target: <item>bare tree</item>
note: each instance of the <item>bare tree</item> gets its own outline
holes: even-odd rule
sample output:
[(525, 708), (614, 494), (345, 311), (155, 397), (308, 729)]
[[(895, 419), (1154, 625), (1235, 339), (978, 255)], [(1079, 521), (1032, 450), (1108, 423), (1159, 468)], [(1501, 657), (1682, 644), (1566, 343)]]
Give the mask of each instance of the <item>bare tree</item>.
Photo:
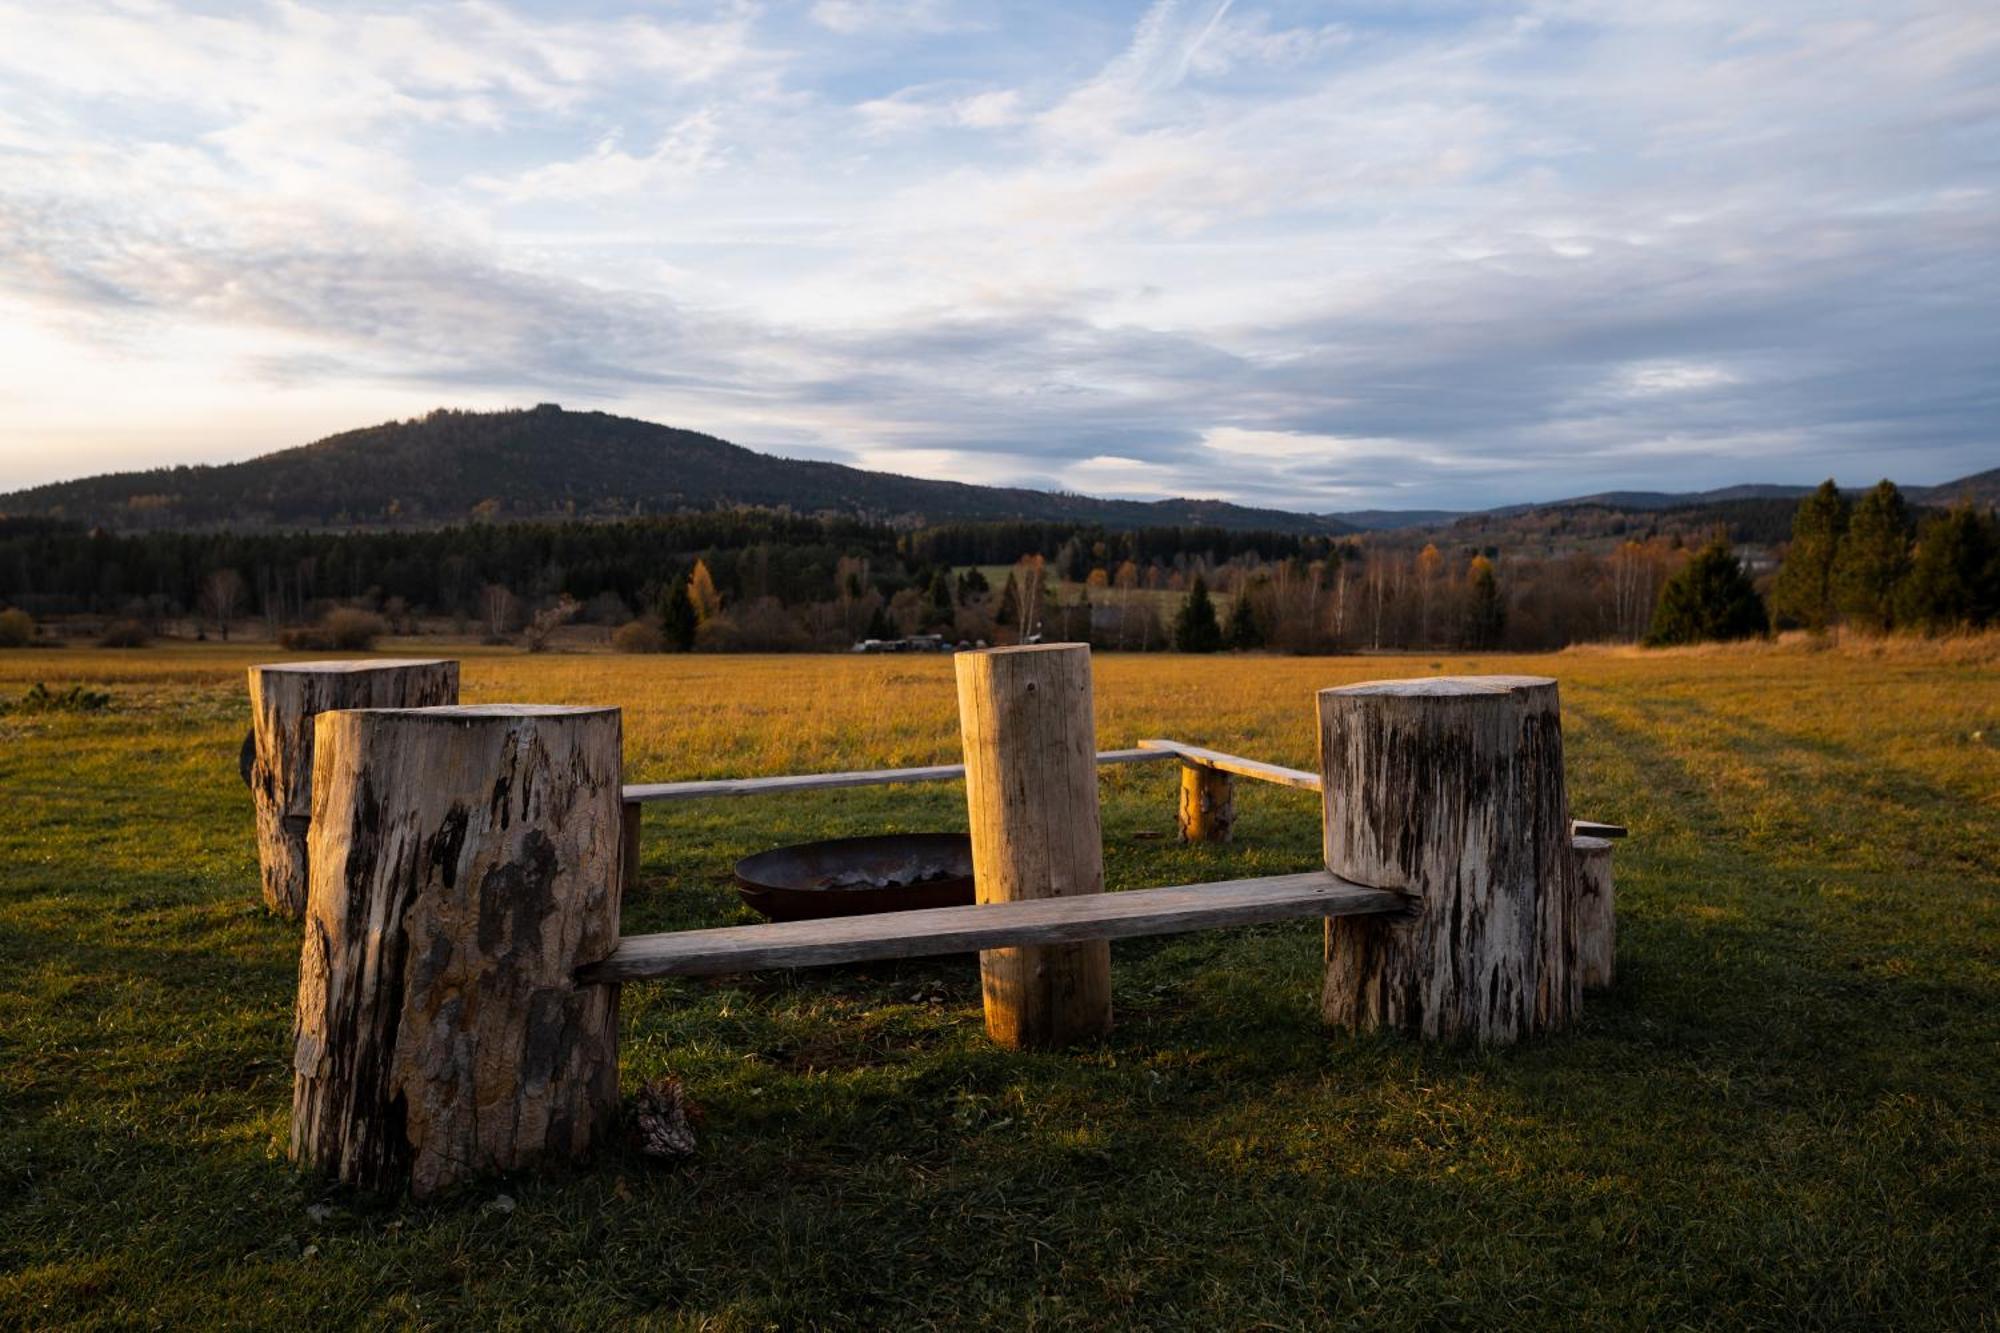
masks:
[(211, 571), (203, 582), (200, 594), (200, 603), (203, 613), (215, 622), (222, 640), (228, 642), (231, 621), (240, 614), (246, 589), (245, 581), (237, 570), (225, 567)]

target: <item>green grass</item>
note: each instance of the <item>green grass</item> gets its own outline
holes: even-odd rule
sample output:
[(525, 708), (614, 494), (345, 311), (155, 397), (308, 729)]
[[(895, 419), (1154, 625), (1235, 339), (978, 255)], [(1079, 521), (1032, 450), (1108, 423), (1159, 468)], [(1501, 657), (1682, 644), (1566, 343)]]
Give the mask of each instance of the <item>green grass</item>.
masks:
[[(298, 932), (259, 910), (247, 798), (234, 775), (248, 649), (0, 654), (0, 697), (81, 683), (113, 694), (107, 712), (0, 715), (0, 1323), (21, 1326), (1274, 1327), (1629, 1326), (1993, 1327), (2000, 1192), (2000, 677), (1992, 652), (1572, 654), (1536, 659), (1100, 659), (1100, 741), (1158, 733), (1309, 765), (1313, 686), (1438, 670), (1541, 670), (1562, 679), (1575, 813), (1633, 826), (1617, 857), (1620, 980), (1571, 1034), (1487, 1054), (1325, 1034), (1315, 1024), (1318, 934), (1308, 923), (1115, 944), (1117, 1031), (1104, 1044), (1061, 1055), (1005, 1054), (984, 1042), (969, 959), (641, 985), (625, 991), (624, 1081), (676, 1072), (707, 1112), (697, 1157), (664, 1169), (619, 1148), (588, 1171), (489, 1182), (432, 1204), (355, 1197), (295, 1175), (283, 1157)], [(946, 660), (524, 657), (467, 654), (466, 696), (625, 703), (633, 776), (647, 779), (937, 761), (955, 748)], [(850, 831), (963, 827), (962, 790), (946, 785), (652, 808), (631, 931), (738, 922), (727, 867), (747, 850)], [(1104, 784), (1107, 866), (1114, 888), (1310, 868), (1317, 859), (1316, 802), (1279, 788), (1239, 787), (1239, 842), (1226, 848), (1173, 845), (1170, 769), (1110, 769)]]

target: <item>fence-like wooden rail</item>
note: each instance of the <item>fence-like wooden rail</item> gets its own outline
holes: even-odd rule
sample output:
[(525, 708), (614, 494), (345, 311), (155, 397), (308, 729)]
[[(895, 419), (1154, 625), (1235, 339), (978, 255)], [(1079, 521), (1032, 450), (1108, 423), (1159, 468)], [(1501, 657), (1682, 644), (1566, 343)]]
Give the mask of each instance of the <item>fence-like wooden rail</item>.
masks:
[[(626, 784), (622, 796), (627, 803), (648, 803), (720, 797), (765, 795), (789, 792), (957, 780), (966, 776), (963, 763), (918, 767), (743, 778), (716, 779), (647, 784)], [(1098, 752), (1100, 766), (1159, 761), (1175, 758), (1173, 754), (1144, 748)]]
[(1010, 947), (1139, 937), (1300, 918), (1398, 912), (1408, 905), (1403, 895), (1350, 883), (1324, 870), (1260, 878), (1109, 893), (622, 937), (609, 957), (578, 970), (579, 982), (603, 983), (928, 956)]

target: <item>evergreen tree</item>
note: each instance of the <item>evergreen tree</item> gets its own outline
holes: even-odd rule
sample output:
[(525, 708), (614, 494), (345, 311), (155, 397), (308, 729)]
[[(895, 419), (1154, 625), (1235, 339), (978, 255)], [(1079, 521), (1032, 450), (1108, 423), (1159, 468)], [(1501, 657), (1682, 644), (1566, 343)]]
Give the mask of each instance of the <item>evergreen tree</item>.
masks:
[(883, 606), (878, 603), (874, 608), (866, 632), (866, 637), (879, 640), (892, 640), (901, 637), (894, 625), (890, 621)]
[(990, 591), (990, 584), (976, 565), (972, 566), (959, 576), (957, 582), (957, 601), (962, 605), (982, 597)]
[(1935, 633), (1961, 628), (1981, 628), (2000, 617), (2000, 519), (1982, 513), (1966, 502), (1926, 521), (1919, 534), (1910, 571), (1898, 591), (1899, 622)]
[(947, 570), (941, 565), (934, 573), (927, 590), (924, 617), (926, 624), (933, 626), (942, 626), (948, 633), (954, 622), (954, 606), (951, 583)]
[(668, 649), (675, 651), (687, 651), (694, 646), (698, 624), (698, 619), (686, 580), (676, 579), (661, 609), (660, 615), (662, 636)]
[(1870, 631), (1885, 631), (1893, 626), (1897, 589), (1909, 571), (1912, 522), (1902, 495), (1894, 484), (1884, 479), (1856, 505), (1834, 563), (1832, 578), (1837, 606), (1849, 623)]
[(1660, 646), (1752, 637), (1762, 634), (1767, 626), (1766, 609), (1724, 536), (1719, 535), (1695, 553), (1686, 566), (1663, 586), (1646, 639), (1647, 645)]
[(1244, 586), (1233, 600), (1223, 637), (1227, 647), (1236, 650), (1252, 650), (1264, 647), (1267, 641), (1267, 631), (1257, 606), (1257, 592), (1262, 590)]
[(1222, 637), (1212, 601), (1203, 578), (1197, 573), (1177, 614), (1174, 627), (1174, 643), (1179, 651), (1193, 653), (1209, 653), (1217, 651), (1221, 646)]
[(996, 627), (1001, 630), (1011, 630), (1017, 627), (1020, 617), (1020, 595), (1015, 577), (1010, 573), (1002, 592), (999, 604), (994, 617)]
[(1836, 611), (1833, 576), (1838, 552), (1850, 521), (1850, 505), (1831, 478), (1800, 503), (1794, 515), (1790, 542), (1772, 588), (1771, 608), (1775, 628), (1801, 627), (1819, 633), (1832, 623)]
[(1468, 594), (1466, 639), (1469, 646), (1475, 649), (1490, 649), (1498, 644), (1505, 621), (1505, 607), (1499, 592), (1493, 563), (1484, 555), (1478, 555), (1471, 561), (1468, 571)]

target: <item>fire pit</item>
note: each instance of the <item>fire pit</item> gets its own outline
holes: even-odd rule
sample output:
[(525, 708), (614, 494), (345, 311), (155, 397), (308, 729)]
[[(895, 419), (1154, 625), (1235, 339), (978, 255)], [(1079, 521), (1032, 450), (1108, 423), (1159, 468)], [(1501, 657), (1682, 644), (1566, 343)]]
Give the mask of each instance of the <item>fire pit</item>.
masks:
[(834, 839), (774, 849), (742, 859), (733, 869), (741, 898), (749, 907), (775, 922), (972, 904), (975, 900), (969, 834), (931, 833)]

